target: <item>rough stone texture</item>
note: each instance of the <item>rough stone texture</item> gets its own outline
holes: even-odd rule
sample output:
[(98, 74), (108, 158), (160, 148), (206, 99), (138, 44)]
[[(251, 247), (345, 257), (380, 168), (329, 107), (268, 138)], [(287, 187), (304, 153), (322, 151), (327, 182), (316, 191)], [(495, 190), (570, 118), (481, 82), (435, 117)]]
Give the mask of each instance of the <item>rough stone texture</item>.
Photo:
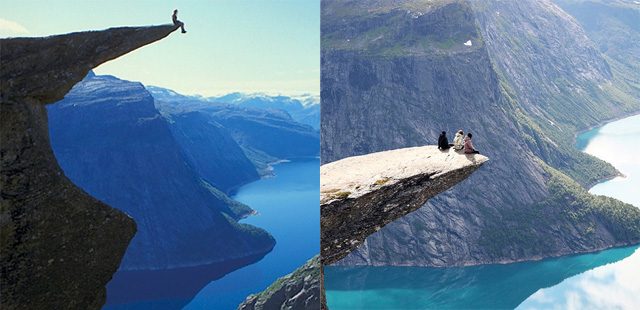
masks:
[(321, 166), (321, 252), (323, 265), (328, 265), (338, 261), (360, 246), (368, 236), (395, 220), (418, 209), (430, 199), (465, 179), (489, 159), (479, 154), (466, 154), (452, 149), (441, 151), (435, 146), (424, 146), (387, 151), (347, 158)]
[(263, 292), (248, 297), (238, 308), (238, 310), (262, 310), (279, 309), (283, 310), (302, 309), (319, 309), (320, 305), (320, 279), (321, 269), (319, 256), (315, 256), (304, 265), (296, 270), (292, 273), (277, 280)]
[[(550, 1), (327, 1), (322, 1), (321, 99), (321, 158), (323, 163), (374, 152), (435, 143), (441, 131), (447, 130), (450, 140), (457, 129), (473, 133), (474, 146), (491, 159), (482, 169), (457, 186), (433, 198), (421, 209), (397, 220), (367, 238), (366, 243), (337, 264), (445, 266), (503, 263), (598, 250), (616, 245), (638, 243), (635, 238), (616, 238), (611, 235), (621, 223), (607, 223), (605, 212), (591, 215), (590, 221), (596, 225), (594, 237), (583, 234), (590, 222), (564, 225), (562, 216), (575, 199), (568, 194), (565, 200), (548, 201), (553, 194), (547, 186), (550, 176), (539, 163), (543, 162), (585, 185), (614, 174), (614, 168), (573, 148), (572, 134), (602, 121), (638, 111), (640, 100), (623, 96), (611, 78), (612, 73), (578, 25)], [(464, 45), (470, 39), (472, 46)]]
[(171, 25), (149, 27), (115, 28), (102, 31), (83, 32), (42, 38), (18, 38), (1, 40), (0, 58), (2, 67), (0, 74), (1, 160), (0, 253), (1, 289), (0, 304), (3, 309), (100, 309), (106, 298), (105, 285), (111, 278), (136, 230), (135, 222), (123, 213), (93, 198), (70, 182), (59, 167), (49, 144), (48, 124), (45, 106), (59, 100), (94, 67), (166, 36), (177, 28)]

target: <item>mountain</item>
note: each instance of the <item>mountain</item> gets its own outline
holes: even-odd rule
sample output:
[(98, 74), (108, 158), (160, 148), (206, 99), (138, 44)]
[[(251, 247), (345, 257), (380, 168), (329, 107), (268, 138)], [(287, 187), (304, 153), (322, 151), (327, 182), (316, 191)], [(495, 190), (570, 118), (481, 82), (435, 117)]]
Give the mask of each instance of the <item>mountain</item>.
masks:
[(639, 2), (632, 0), (604, 1), (592, 0), (588, 1), (580, 0), (554, 0), (558, 5), (578, 21), (584, 30), (586, 35), (599, 51), (611, 68), (616, 85), (627, 86), (624, 92), (636, 93), (640, 92), (640, 43), (640, 13)]
[(263, 94), (238, 94), (233, 94), (221, 97), (215, 99), (216, 102), (220, 102), (234, 104), (244, 107), (250, 107), (266, 109), (280, 109), (285, 111), (290, 114), (293, 119), (301, 123), (309, 125), (318, 130), (320, 126), (320, 111), (319, 98), (311, 95), (305, 95), (295, 98), (281, 95), (275, 96), (270, 96)]
[(261, 175), (269, 174), (270, 168), (269, 164), (286, 158), (316, 157), (319, 153), (319, 132), (308, 125), (302, 124), (292, 119), (285, 111), (274, 109), (251, 108), (243, 107), (233, 104), (218, 103), (181, 95), (165, 96), (167, 91), (160, 93), (156, 87), (152, 93), (155, 98), (158, 109), (169, 119), (175, 119), (174, 116), (198, 113), (202, 119), (206, 119), (223, 127), (240, 146), (246, 155), (257, 168)]
[(0, 309), (100, 309), (106, 301), (106, 284), (117, 270), (125, 251), (136, 231), (135, 222), (124, 213), (90, 196), (66, 177), (53, 154), (49, 138), (46, 106), (59, 100), (94, 67), (146, 45), (162, 39), (178, 28), (172, 25), (144, 27), (125, 27), (75, 33), (39, 38), (0, 39), (0, 151), (2, 163), (0, 167), (0, 210), (2, 214), (0, 222)]
[[(172, 130), (163, 116), (155, 109), (153, 96), (139, 83), (126, 81), (110, 76), (95, 76), (91, 74), (73, 88), (63, 100), (49, 107), (50, 131), (51, 143), (58, 161), (68, 177), (94, 197), (126, 212), (138, 223), (138, 232), (132, 241), (122, 261), (121, 270), (138, 270), (163, 269), (202, 265), (236, 260), (267, 254), (275, 244), (273, 237), (263, 230), (236, 221), (252, 212), (250, 208), (230, 199), (211, 184), (223, 184), (222, 179), (232, 172), (234, 164), (239, 164), (239, 171), (251, 171), (249, 162), (233, 139), (223, 130), (213, 125), (206, 127), (184, 125), (183, 119), (173, 120), (176, 127)], [(204, 130), (217, 129), (206, 134), (220, 136), (216, 141), (219, 149), (211, 152), (205, 159), (194, 159), (206, 151), (198, 146), (180, 147), (192, 143), (199, 143)], [(225, 149), (239, 158), (211, 157), (223, 153), (220, 149)], [(221, 168), (224, 177), (208, 178), (215, 169)], [(224, 183), (227, 187), (237, 185), (237, 181)], [(185, 141), (184, 134), (193, 134), (191, 140)], [(206, 159), (214, 164), (203, 168)], [(251, 178), (257, 175), (254, 168)]]
[(226, 103), (244, 107), (266, 109), (276, 109), (284, 111), (294, 120), (303, 124), (307, 124), (315, 129), (319, 129), (320, 125), (320, 112), (319, 97), (307, 94), (293, 97), (280, 95), (272, 96), (262, 93), (246, 94), (236, 92), (221, 96), (215, 97), (207, 97), (182, 95), (168, 89), (154, 86), (146, 86), (156, 99), (163, 101), (174, 102), (179, 102), (184, 105), (198, 105), (216, 102), (217, 103)]
[(164, 115), (172, 134), (185, 156), (191, 163), (196, 173), (204, 180), (218, 189), (226, 193), (242, 185), (260, 178), (255, 166), (247, 157), (242, 149), (227, 130), (206, 114), (195, 111), (189, 112)]
[(617, 174), (612, 166), (573, 147), (574, 134), (604, 121), (640, 111), (640, 95), (633, 86), (633, 77), (611, 67), (577, 22), (551, 1), (327, 1), (322, 2), (321, 102), (321, 157), (324, 164), (347, 157), (403, 147), (435, 144), (441, 131), (446, 130), (450, 136), (459, 129), (473, 133), (474, 146), (491, 159), (482, 169), (451, 189), (432, 199), (420, 209), (384, 227), (338, 264), (454, 266), (514, 262), (597, 250), (640, 242), (640, 210), (614, 199), (588, 194), (584, 187)]

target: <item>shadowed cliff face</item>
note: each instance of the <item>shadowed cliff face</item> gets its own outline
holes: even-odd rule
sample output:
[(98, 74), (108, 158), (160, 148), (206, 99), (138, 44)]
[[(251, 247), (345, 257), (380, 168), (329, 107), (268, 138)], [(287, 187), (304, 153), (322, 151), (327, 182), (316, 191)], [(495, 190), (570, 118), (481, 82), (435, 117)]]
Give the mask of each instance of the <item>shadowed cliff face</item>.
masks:
[(0, 302), (3, 309), (100, 309), (106, 300), (105, 285), (117, 269), (128, 245), (136, 230), (135, 222), (123, 213), (91, 197), (67, 179), (57, 163), (49, 143), (47, 114), (45, 106), (59, 100), (94, 67), (150, 43), (162, 39), (177, 28), (171, 25), (150, 27), (118, 28), (40, 38), (21, 38), (1, 40), (0, 58), (2, 62), (0, 77), (1, 157), (1, 238), (0, 259), (2, 296)]
[(434, 146), (426, 146), (394, 150), (347, 158), (321, 166), (321, 252), (323, 265), (328, 265), (338, 261), (360, 246), (368, 236), (400, 217), (418, 209), (430, 199), (465, 179), (489, 159), (481, 155), (464, 154), (450, 149), (443, 152)]

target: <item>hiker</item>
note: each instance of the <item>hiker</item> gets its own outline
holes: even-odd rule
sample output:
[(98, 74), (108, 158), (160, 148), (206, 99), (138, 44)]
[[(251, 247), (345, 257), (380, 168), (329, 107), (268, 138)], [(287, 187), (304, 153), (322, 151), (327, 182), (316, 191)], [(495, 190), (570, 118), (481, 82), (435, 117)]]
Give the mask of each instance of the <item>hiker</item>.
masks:
[(464, 134), (463, 130), (459, 130), (456, 134), (453, 141), (454, 141), (454, 149), (456, 150), (460, 150), (463, 148), (464, 142)]
[(463, 152), (466, 154), (479, 154), (480, 152), (478, 151), (473, 147), (471, 139), (472, 139), (472, 134), (470, 133), (468, 133), (466, 138), (464, 139)]
[(174, 25), (177, 26), (181, 27), (181, 29), (182, 33), (186, 33), (186, 31), (184, 28), (184, 23), (178, 20), (177, 17), (178, 11), (179, 10), (175, 9), (172, 16), (172, 20)]
[(446, 131), (442, 131), (441, 135), (439, 137), (438, 144), (438, 148), (442, 150), (446, 150), (450, 148), (452, 145), (451, 143), (450, 145), (446, 136)]

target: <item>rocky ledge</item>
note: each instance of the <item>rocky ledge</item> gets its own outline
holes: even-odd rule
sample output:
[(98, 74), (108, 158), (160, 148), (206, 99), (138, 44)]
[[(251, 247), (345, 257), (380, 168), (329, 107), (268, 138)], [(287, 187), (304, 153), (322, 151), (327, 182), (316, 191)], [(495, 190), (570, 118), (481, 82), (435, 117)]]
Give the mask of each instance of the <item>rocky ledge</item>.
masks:
[(321, 166), (321, 248), (322, 264), (327, 265), (337, 262), (359, 247), (368, 236), (395, 220), (418, 209), (433, 197), (462, 181), (488, 161), (487, 157), (477, 154), (472, 155), (452, 150), (441, 151), (435, 146), (426, 146), (392, 150), (347, 158)]
[(321, 270), (320, 261), (320, 257), (317, 255), (292, 273), (278, 279), (263, 292), (249, 296), (238, 308), (238, 310), (255, 310), (278, 309), (286, 310), (297, 309), (320, 309), (320, 274)]
[(0, 176), (0, 286), (2, 290), (0, 297), (0, 309), (100, 309), (106, 300), (105, 286), (117, 269), (128, 245), (136, 230), (135, 222), (127, 215), (95, 199), (69, 181), (60, 168), (50, 146), (45, 105), (57, 102), (93, 68), (145, 45), (164, 38), (177, 28), (172, 25), (147, 27), (129, 27), (76, 33), (40, 38), (17, 38), (0, 40), (0, 57), (2, 70), (0, 70), (0, 153), (1, 157)]

